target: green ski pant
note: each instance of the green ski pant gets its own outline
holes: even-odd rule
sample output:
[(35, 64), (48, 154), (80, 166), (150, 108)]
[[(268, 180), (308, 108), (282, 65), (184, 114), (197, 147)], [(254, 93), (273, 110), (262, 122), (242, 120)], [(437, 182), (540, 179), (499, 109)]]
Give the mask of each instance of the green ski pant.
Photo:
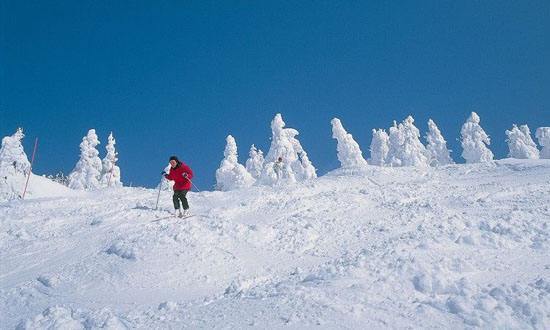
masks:
[(186, 197), (188, 190), (175, 190), (173, 196), (173, 201), (174, 207), (177, 211), (180, 207), (180, 200), (184, 210), (190, 209), (189, 208), (188, 201)]

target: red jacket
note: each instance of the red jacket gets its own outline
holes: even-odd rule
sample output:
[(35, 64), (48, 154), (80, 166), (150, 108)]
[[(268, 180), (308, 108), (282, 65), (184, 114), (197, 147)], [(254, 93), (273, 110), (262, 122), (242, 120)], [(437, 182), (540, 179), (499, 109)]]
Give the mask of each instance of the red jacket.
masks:
[[(193, 172), (189, 166), (183, 163), (179, 163), (175, 168), (170, 168), (169, 173), (164, 177), (169, 180), (176, 181), (173, 187), (174, 191), (191, 190), (191, 181), (190, 181), (193, 177)], [(184, 173), (186, 173), (188, 178), (183, 177)]]

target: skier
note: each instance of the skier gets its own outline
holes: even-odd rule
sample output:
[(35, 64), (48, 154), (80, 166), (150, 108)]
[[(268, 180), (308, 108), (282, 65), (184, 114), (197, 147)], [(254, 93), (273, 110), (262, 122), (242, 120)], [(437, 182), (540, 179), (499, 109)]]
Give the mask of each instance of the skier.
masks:
[[(162, 174), (168, 180), (175, 181), (173, 188), (174, 191), (173, 198), (174, 207), (178, 217), (185, 217), (189, 216), (189, 207), (186, 195), (191, 188), (191, 180), (193, 177), (193, 172), (190, 167), (179, 160), (177, 156), (171, 156), (169, 160), (170, 166), (169, 174), (163, 171)], [(183, 207), (183, 214), (180, 209), (180, 200)]]
[(284, 164), (283, 163), (283, 159), (282, 157), (278, 157), (277, 161), (273, 164), (273, 169), (276, 174), (277, 178), (277, 180), (280, 180), (282, 176), (283, 168)]

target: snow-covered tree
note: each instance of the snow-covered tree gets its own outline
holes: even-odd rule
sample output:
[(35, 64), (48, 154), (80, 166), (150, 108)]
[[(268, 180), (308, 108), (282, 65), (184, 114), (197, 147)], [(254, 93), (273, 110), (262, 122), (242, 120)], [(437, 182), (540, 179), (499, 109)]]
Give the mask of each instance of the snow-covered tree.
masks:
[[(263, 184), (272, 185), (276, 183), (280, 180), (284, 180), (288, 182), (293, 182), (311, 179), (316, 177), (316, 170), (309, 159), (305, 151), (296, 137), (299, 134), (297, 130), (290, 128), (285, 128), (285, 124), (280, 113), (276, 115), (271, 123), (272, 135), (271, 145), (268, 153), (265, 159), (264, 165), (259, 181)], [(275, 163), (280, 157), (282, 160), (280, 174), (276, 174)]]
[(372, 129), (372, 140), (370, 146), (370, 151), (371, 157), (368, 162), (373, 165), (382, 166), (386, 165), (386, 161), (388, 156), (389, 148), (389, 137), (384, 129)]
[(294, 145), (291, 140), (294, 136), (298, 135), (298, 131), (290, 128), (285, 128), (285, 124), (282, 118), (281, 114), (277, 114), (274, 118), (271, 123), (272, 134), (271, 145), (265, 160), (268, 162), (275, 162), (280, 156), (286, 161), (284, 162), (290, 163), (297, 160), (297, 153), (294, 149)]
[(0, 151), (0, 172), (4, 175), (8, 175), (21, 174), (25, 176), (29, 173), (31, 165), (28, 159), (21, 142), (24, 137), (23, 128), (18, 128), (15, 133), (11, 136), (4, 137), (2, 140), (2, 145)]
[(402, 166), (402, 153), (404, 141), (403, 126), (401, 123), (399, 126), (395, 120), (393, 122), (393, 126), (389, 128), (389, 138), (388, 136), (389, 147), (385, 163), (390, 166)]
[(115, 164), (118, 160), (118, 154), (115, 148), (116, 141), (111, 132), (108, 138), (108, 142), (106, 146), (107, 153), (105, 157), (102, 161), (102, 169), (100, 182), (103, 187), (122, 187), (120, 168)]
[(490, 139), (483, 129), (480, 125), (480, 117), (474, 112), (472, 112), (469, 118), (463, 125), (461, 131), (461, 144), (463, 149), (462, 156), (466, 161), (468, 163), (484, 163), (493, 161), (494, 156), (490, 149), (486, 146), (490, 144)]
[(429, 129), (426, 138), (428, 144), (426, 147), (428, 153), (429, 159), (429, 164), (432, 166), (439, 166), (446, 165), (454, 163), (450, 155), (450, 150), (447, 149), (446, 142), (440, 131), (435, 123), (432, 119), (429, 119), (428, 124)]
[(226, 139), (226, 145), (224, 153), (224, 158), (221, 163), (220, 166), (216, 172), (216, 186), (218, 190), (226, 191), (250, 186), (254, 183), (254, 179), (250, 173), (248, 173), (244, 166), (238, 163), (237, 145), (235, 139), (229, 134)]
[(419, 131), (414, 124), (414, 120), (412, 116), (408, 116), (403, 122), (398, 125), (394, 120), (393, 126), (389, 130), (389, 149), (387, 157), (387, 163), (391, 166), (428, 166), (428, 161), (427, 152), (425, 147), (419, 140), (420, 135)]
[[(165, 179), (163, 175), (160, 182), (156, 187), (156, 189), (160, 189), (159, 188), (163, 191), (173, 191), (174, 181)], [(164, 169), (165, 174), (166, 173), (169, 173), (172, 165), (168, 164), (167, 165)]]
[(251, 174), (254, 179), (258, 179), (260, 177), (264, 163), (264, 159), (263, 152), (255, 147), (254, 143), (250, 149), (249, 153), (249, 157), (246, 162), (246, 170)]
[(69, 183), (68, 178), (62, 171), (60, 171), (55, 174), (51, 174), (46, 176), (46, 178), (63, 185), (67, 187)]
[(539, 144), (542, 148), (540, 152), (540, 158), (543, 159), (550, 159), (550, 127), (539, 127), (536, 131), (536, 136), (538, 140)]
[(403, 137), (404, 137), (402, 150), (401, 157), (402, 162), (402, 166), (428, 166), (429, 162), (428, 163), (427, 151), (424, 145), (420, 141), (420, 133), (418, 129), (414, 124), (414, 120), (412, 116), (408, 116), (402, 123)]
[(21, 142), (24, 137), (22, 128), (18, 128), (12, 136), (3, 137), (0, 152), (0, 200), (7, 200), (16, 198), (21, 194), (24, 187), (25, 178), (31, 170), (31, 165), (25, 153)]
[(299, 162), (295, 165), (296, 177), (300, 180), (307, 180), (312, 179), (317, 177), (316, 170), (309, 158), (306, 151), (300, 148), (298, 152), (298, 156)]
[(338, 118), (334, 118), (331, 122), (332, 126), (332, 137), (337, 140), (337, 156), (342, 168), (354, 168), (363, 167), (367, 165), (367, 161), (363, 158), (362, 153), (358, 144), (353, 138), (353, 136), (346, 131), (343, 126), (341, 122)]
[(102, 160), (98, 157), (99, 153), (95, 146), (100, 145), (95, 129), (90, 129), (85, 137), (83, 137), (80, 147), (81, 155), (80, 153), (80, 158), (75, 167), (69, 176), (69, 187), (73, 189), (77, 189), (81, 190), (86, 189), (96, 189), (100, 187), (100, 181), (99, 183), (102, 167)]
[(506, 141), (509, 148), (509, 152), (508, 157), (522, 159), (539, 159), (539, 151), (536, 146), (530, 135), (529, 129), (527, 125), (523, 125), (519, 128), (514, 124), (511, 130), (506, 130), (506, 134), (507, 138)]

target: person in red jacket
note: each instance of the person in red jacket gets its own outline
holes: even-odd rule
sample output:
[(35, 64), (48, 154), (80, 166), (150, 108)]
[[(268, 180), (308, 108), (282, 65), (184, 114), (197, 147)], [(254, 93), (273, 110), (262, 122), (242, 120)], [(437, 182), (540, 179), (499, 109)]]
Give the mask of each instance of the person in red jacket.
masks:
[[(163, 172), (164, 177), (169, 180), (174, 181), (174, 185), (173, 188), (174, 192), (173, 199), (174, 207), (179, 217), (183, 217), (189, 215), (189, 206), (188, 201), (186, 197), (187, 192), (191, 189), (191, 181), (190, 181), (193, 177), (193, 172), (189, 166), (183, 163), (179, 160), (177, 156), (171, 156), (169, 160), (170, 166), (169, 173)], [(183, 213), (181, 212), (180, 207), (180, 200), (183, 207)]]

